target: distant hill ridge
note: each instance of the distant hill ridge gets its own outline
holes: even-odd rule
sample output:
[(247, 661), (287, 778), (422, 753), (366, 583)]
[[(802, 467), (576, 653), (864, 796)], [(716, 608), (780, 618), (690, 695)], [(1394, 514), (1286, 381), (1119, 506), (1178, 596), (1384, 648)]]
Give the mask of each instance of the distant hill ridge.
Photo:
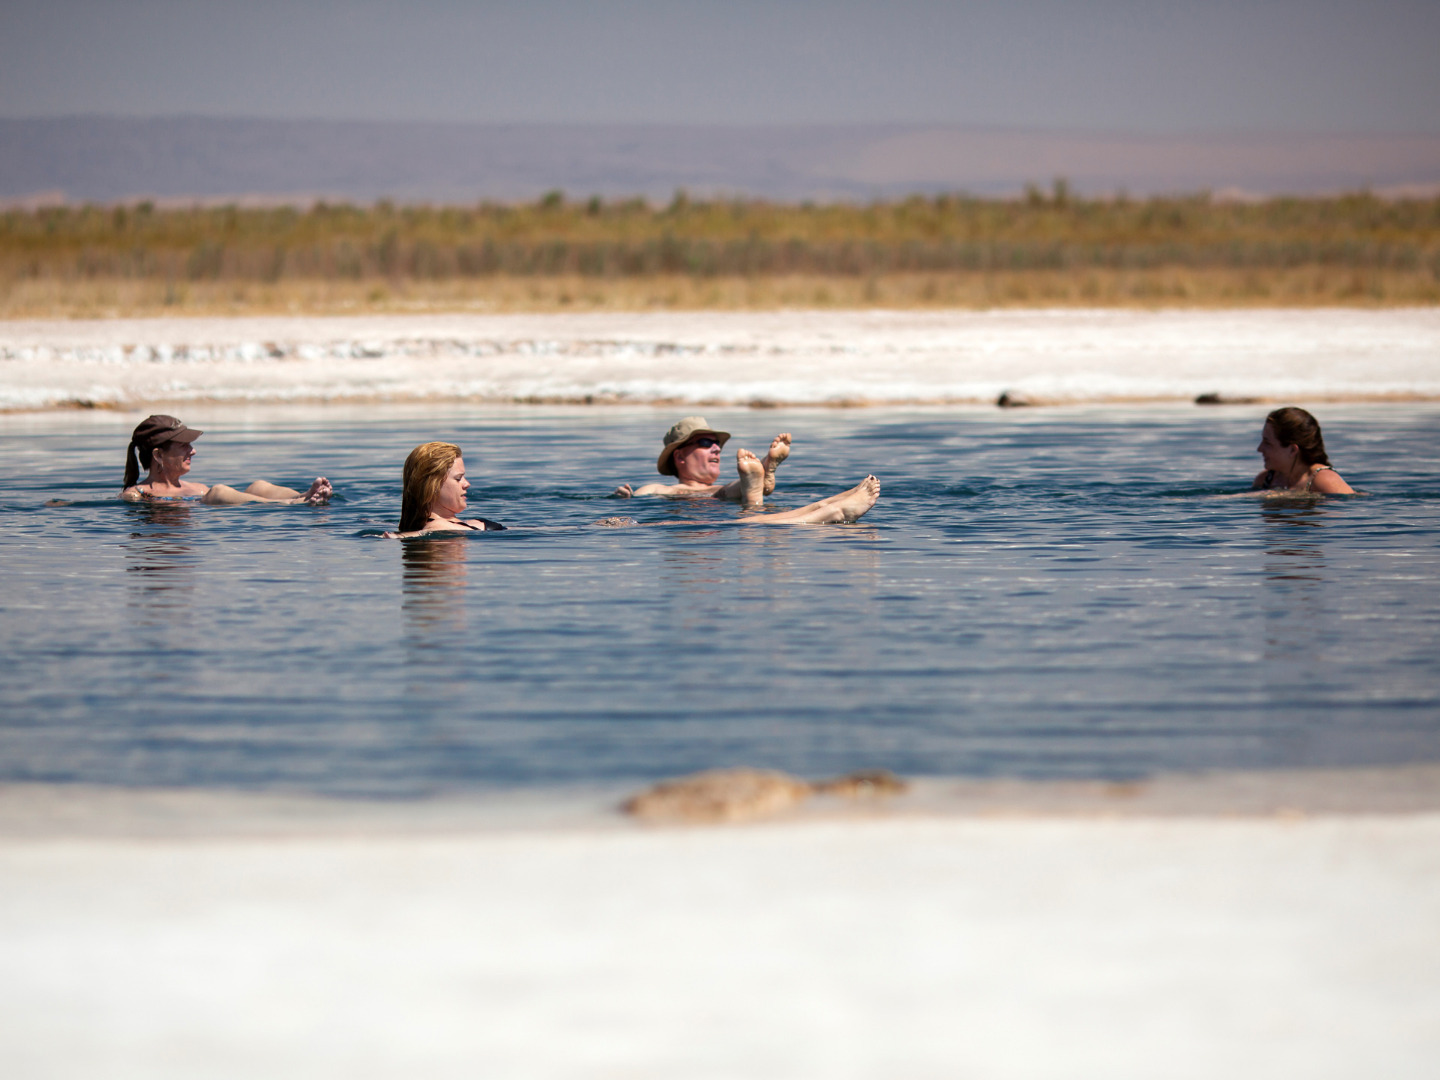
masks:
[(556, 188), (575, 196), (638, 196), (665, 200), (680, 187), (697, 196), (736, 195), (783, 200), (855, 200), (944, 191), (1002, 196), (1064, 176), (1077, 193), (1142, 195), (1209, 190), (1234, 196), (1331, 193), (1365, 188), (1378, 192), (1429, 194), (1440, 189), (1440, 134), (1313, 135), (1297, 134), (1164, 136), (891, 125), (736, 127), (627, 125), (440, 124), (187, 117), (135, 118), (80, 116), (49, 119), (0, 119), (0, 202), (248, 199), (252, 201), (375, 200), (458, 203), (529, 199)]

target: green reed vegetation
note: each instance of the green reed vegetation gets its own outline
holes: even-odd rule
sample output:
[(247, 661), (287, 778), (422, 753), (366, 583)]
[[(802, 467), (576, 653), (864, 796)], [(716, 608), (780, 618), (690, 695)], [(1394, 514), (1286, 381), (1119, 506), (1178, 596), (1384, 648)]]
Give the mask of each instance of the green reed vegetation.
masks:
[[(325, 283), (379, 286), (333, 293), (380, 299), (396, 295), (483, 296), (488, 286), (548, 279), (575, 283), (577, 295), (604, 297), (607, 283), (678, 281), (681, 305), (745, 306), (766, 290), (736, 302), (734, 289), (705, 291), (705, 282), (832, 282), (824, 294), (852, 302), (952, 303), (987, 295), (964, 284), (1003, 279), (1016, 303), (1033, 298), (1024, 281), (1049, 282), (1037, 295), (1074, 303), (1275, 298), (1281, 302), (1440, 302), (1440, 199), (1383, 200), (1363, 193), (1331, 198), (1279, 198), (1256, 203), (1217, 202), (1204, 195), (1138, 200), (1076, 198), (1060, 183), (1016, 201), (954, 195), (864, 204), (783, 204), (752, 200), (690, 200), (680, 193), (665, 207), (635, 199), (570, 201), (556, 191), (533, 203), (459, 206), (334, 205), (256, 209), (233, 206), (159, 209), (152, 205), (59, 207), (0, 213), (0, 291), (13, 315), (20, 294), (49, 296), (52, 307), (96, 284), (145, 283), (164, 287), (164, 303), (180, 303), (198, 287), (254, 285), (274, 288), (229, 290), (231, 298), (270, 296), (271, 306), (302, 294), (290, 285)], [(925, 290), (885, 290), (879, 284), (906, 277), (929, 281)], [(1310, 283), (1276, 291), (1279, 280)], [(1066, 282), (1083, 280), (1091, 285), (1071, 290)]]

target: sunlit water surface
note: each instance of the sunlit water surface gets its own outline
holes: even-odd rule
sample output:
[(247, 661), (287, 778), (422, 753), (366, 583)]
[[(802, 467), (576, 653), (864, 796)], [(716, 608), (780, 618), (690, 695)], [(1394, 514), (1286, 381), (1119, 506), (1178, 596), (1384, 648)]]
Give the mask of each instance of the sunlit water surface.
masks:
[[(456, 406), (189, 408), (184, 420), (205, 430), (193, 475), (208, 482), (331, 477), (341, 498), (325, 509), (128, 505), (114, 499), (133, 414), (61, 413), (0, 417), (3, 592), (0, 779), (267, 789), (384, 796), (652, 778), (737, 763), (818, 775), (871, 766), (912, 774), (1132, 777), (1163, 770), (1329, 766), (1440, 760), (1440, 407), (1333, 406), (1320, 410), (1333, 460), (1366, 497), (1283, 501), (1240, 494), (1256, 470), (1261, 408), (1121, 407), (1004, 412), (978, 409), (712, 411), (711, 420), (760, 453), (776, 430), (797, 437), (772, 506), (797, 506), (876, 472), (886, 485), (877, 509), (855, 526), (746, 527), (733, 504), (605, 499), (616, 482), (646, 480), (671, 413), (644, 409), (472, 408)], [(473, 481), (472, 510), (511, 525), (508, 532), (400, 543), (376, 538), (398, 515), (400, 463), (412, 445), (436, 437), (461, 443)], [(630, 514), (645, 527), (600, 528), (593, 521)]]

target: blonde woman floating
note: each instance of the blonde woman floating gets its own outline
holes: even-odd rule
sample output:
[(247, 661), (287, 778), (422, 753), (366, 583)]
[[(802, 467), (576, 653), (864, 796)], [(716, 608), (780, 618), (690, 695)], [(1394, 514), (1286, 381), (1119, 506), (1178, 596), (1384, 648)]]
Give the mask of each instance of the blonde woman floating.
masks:
[[(757, 508), (774, 489), (776, 469), (790, 454), (791, 434), (778, 434), (772, 442), (765, 458), (760, 460), (761, 469), (760, 484), (755, 484), (748, 471), (742, 468), (739, 479), (723, 486), (718, 483), (721, 469), (721, 450), (731, 434), (710, 428), (702, 416), (684, 417), (666, 433), (657, 463), (657, 472), (678, 479), (676, 484), (652, 483), (635, 489), (628, 483), (616, 488), (613, 494), (619, 497), (657, 495), (673, 498), (710, 497), (740, 502)], [(737, 454), (742, 459), (755, 456), (743, 448)]]
[[(158, 500), (193, 500), (216, 505), (236, 505), (253, 503), (322, 504), (328, 502), (333, 492), (330, 482), (322, 477), (317, 478), (305, 493), (263, 481), (255, 481), (243, 492), (225, 485), (211, 486), (185, 479), (195, 455), (193, 443), (203, 432), (185, 426), (178, 418), (166, 415), (151, 415), (135, 428), (128, 448), (121, 497), (127, 501)], [(138, 482), (141, 469), (148, 470), (145, 482)]]
[(416, 447), (406, 458), (402, 476), (402, 505), (398, 531), (385, 534), (389, 538), (406, 537), (435, 532), (497, 531), (505, 529), (503, 525), (483, 518), (461, 519), (459, 515), (467, 509), (469, 485), (461, 450), (457, 445), (441, 442), (430, 442)]
[[(417, 446), (407, 458), (403, 469), (402, 506), (398, 531), (384, 535), (393, 539), (440, 532), (464, 532), (504, 530), (504, 525), (483, 518), (461, 519), (468, 504), (467, 493), (470, 487), (460, 447), (450, 443), (432, 442)], [(880, 482), (871, 475), (854, 488), (793, 511), (740, 518), (736, 524), (830, 523), (854, 521), (865, 514), (879, 498)], [(758, 490), (763, 486), (765, 467), (754, 455), (744, 451), (738, 463), (743, 483)], [(619, 524), (616, 520), (602, 524)]]

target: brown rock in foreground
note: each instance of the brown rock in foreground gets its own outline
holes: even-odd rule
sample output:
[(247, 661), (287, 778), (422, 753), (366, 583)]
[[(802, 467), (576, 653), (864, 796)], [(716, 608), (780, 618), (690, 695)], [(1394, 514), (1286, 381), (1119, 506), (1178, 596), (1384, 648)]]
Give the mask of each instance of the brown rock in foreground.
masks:
[(814, 794), (832, 795), (852, 798), (901, 793), (908, 787), (903, 780), (884, 770), (864, 771), (814, 783), (777, 771), (735, 768), (707, 771), (660, 783), (622, 803), (623, 811), (650, 821), (701, 823), (735, 822), (774, 814), (794, 806)]

